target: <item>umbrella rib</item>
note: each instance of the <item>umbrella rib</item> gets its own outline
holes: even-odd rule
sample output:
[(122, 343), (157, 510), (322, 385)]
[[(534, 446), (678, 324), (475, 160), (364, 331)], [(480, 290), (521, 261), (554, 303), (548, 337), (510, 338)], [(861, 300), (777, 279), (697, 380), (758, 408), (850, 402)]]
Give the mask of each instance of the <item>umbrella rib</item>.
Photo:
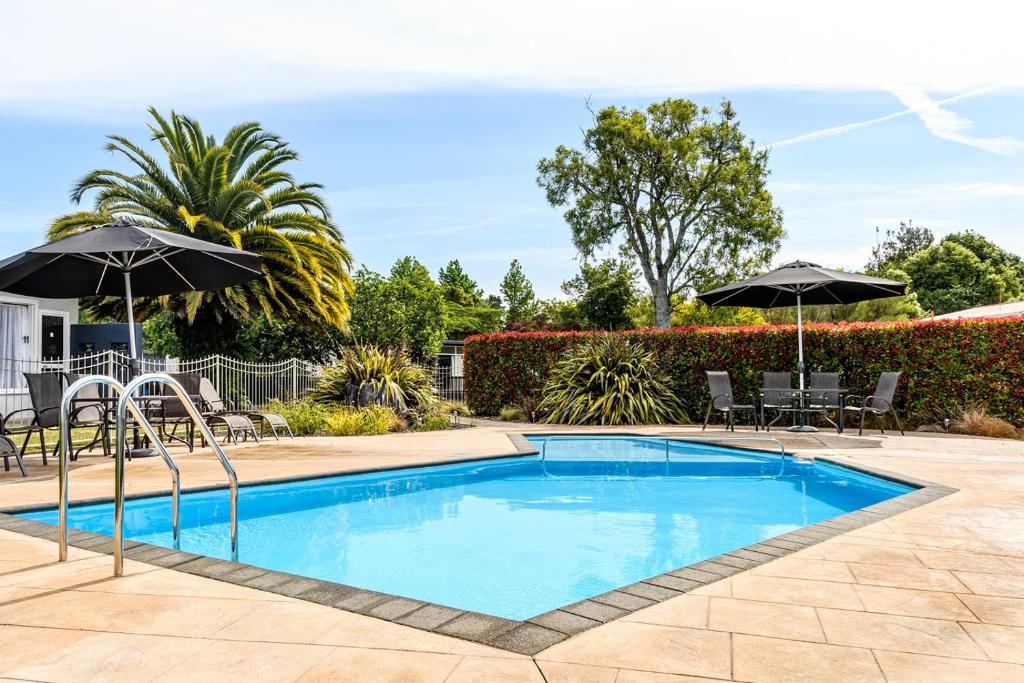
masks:
[(159, 250), (153, 252), (153, 253), (134, 264), (133, 267), (137, 268), (157, 260), (162, 259), (166, 256), (172, 256), (184, 251), (184, 249), (178, 249), (169, 253), (167, 253), (170, 248), (166, 247)]
[(204, 252), (209, 256), (217, 259), (229, 264), (234, 267), (240, 268), (258, 275), (263, 275), (262, 271), (258, 269), (254, 269), (226, 258), (214, 253), (208, 252)]
[(160, 260), (161, 260), (188, 286), (190, 290), (194, 291), (198, 290), (172, 263), (162, 256), (160, 256)]
[(109, 267), (108, 263), (103, 263), (103, 269), (100, 275), (95, 292), (95, 294), (99, 294), (101, 288), (107, 272)]

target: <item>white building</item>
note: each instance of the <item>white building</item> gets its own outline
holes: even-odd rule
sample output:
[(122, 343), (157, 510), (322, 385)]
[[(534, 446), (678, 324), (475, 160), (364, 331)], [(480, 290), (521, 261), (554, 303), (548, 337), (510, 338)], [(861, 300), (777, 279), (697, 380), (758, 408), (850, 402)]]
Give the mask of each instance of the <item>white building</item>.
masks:
[(27, 391), (22, 372), (39, 372), (45, 361), (65, 359), (70, 355), (70, 326), (78, 319), (78, 299), (41, 299), (0, 292), (0, 412), (7, 413), (14, 409), (27, 405)]

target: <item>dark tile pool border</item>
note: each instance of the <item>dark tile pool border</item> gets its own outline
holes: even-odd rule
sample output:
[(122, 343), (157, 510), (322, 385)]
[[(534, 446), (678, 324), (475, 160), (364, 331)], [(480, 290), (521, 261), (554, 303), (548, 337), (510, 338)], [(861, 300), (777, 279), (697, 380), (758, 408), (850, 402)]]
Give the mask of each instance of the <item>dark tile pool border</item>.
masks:
[[(950, 495), (958, 489), (830, 457), (815, 459), (909, 486), (916, 489), (894, 498), (642, 580), (593, 597), (518, 621), (340, 584), (126, 540), (124, 557), (157, 566), (320, 604), (443, 635), (447, 635), (525, 655), (533, 655), (576, 634), (851, 531)], [(421, 464), (376, 468), (247, 482), (241, 486), (292, 482), (351, 474), (369, 473), (539, 454), (523, 434), (507, 434), (517, 452)], [(56, 541), (56, 526), (14, 516), (21, 512), (52, 508), (52, 504), (0, 509), (0, 529)], [(69, 546), (112, 555), (111, 537), (83, 531), (70, 531)], [(534, 436), (609, 436), (605, 433), (530, 434)], [(110, 498), (75, 501), (75, 505), (110, 502)], [(216, 485), (186, 489), (191, 492), (225, 488)], [(621, 436), (659, 437), (651, 434), (616, 433)], [(147, 493), (129, 497), (142, 498), (165, 494)], [(673, 437), (680, 440), (700, 442), (700, 438)]]

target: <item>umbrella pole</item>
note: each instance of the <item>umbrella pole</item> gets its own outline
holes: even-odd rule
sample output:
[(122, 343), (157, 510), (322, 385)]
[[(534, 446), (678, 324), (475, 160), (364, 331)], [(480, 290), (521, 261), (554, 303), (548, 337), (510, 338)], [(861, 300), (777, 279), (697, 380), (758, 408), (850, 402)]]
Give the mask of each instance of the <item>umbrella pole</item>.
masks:
[(798, 364), (799, 386), (800, 393), (799, 398), (801, 410), (800, 414), (801, 418), (799, 424), (795, 424), (786, 431), (797, 432), (818, 432), (817, 428), (808, 424), (808, 414), (806, 411), (806, 403), (807, 397), (804, 392), (805, 384), (802, 318), (802, 307), (801, 296), (798, 292), (796, 297), (797, 305), (798, 345)]
[(797, 293), (797, 314), (798, 336), (798, 364), (799, 388), (802, 392), (805, 387), (803, 341), (801, 295)]
[(135, 333), (134, 316), (131, 285), (131, 272), (126, 270), (124, 274), (125, 287), (127, 307), (127, 311), (129, 338), (129, 351), (133, 365), (138, 356), (137, 351), (137, 343)]

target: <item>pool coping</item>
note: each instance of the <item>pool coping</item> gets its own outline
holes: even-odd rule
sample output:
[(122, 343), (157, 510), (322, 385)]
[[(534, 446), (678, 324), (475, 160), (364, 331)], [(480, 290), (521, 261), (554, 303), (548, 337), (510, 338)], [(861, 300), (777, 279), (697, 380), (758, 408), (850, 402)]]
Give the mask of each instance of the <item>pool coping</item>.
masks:
[[(955, 493), (958, 489), (864, 465), (826, 456), (800, 458), (818, 460), (915, 488), (900, 496), (702, 560), (520, 621), (283, 572), (128, 540), (124, 544), (126, 558), (152, 565), (311, 602), (530, 656), (573, 636), (645, 608), (857, 529)], [(506, 433), (516, 452), (418, 464), (381, 467), (244, 482), (243, 487), (517, 457), (541, 454), (521, 433)], [(52, 508), (52, 504), (0, 508), (0, 529), (56, 541), (56, 526), (14, 516), (19, 513)], [(69, 530), (69, 546), (112, 555), (111, 537), (84, 531)], [(658, 438), (663, 436), (630, 432), (602, 433), (533, 433), (529, 436), (627, 436)], [(223, 489), (224, 485), (209, 485), (182, 490), (186, 493)], [(76, 500), (75, 505), (111, 502), (111, 498)], [(137, 493), (125, 498), (134, 499), (166, 495), (162, 493)], [(670, 437), (681, 441), (702, 442), (699, 437)]]

